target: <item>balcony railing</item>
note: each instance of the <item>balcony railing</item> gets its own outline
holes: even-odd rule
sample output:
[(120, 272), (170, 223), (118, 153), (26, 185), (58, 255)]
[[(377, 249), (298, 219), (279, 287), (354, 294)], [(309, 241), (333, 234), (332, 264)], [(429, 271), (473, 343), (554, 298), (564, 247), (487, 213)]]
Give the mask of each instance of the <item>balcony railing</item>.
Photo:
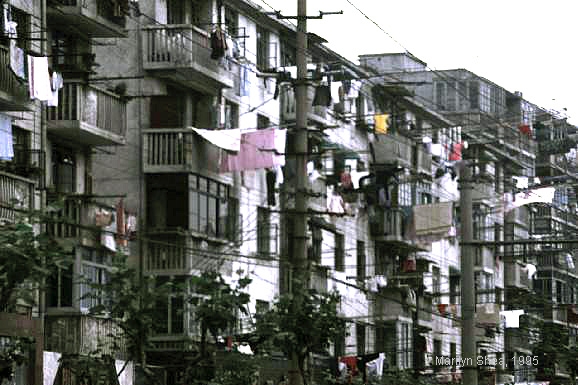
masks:
[(239, 68), (226, 57), (216, 60), (211, 57), (211, 51), (210, 36), (208, 32), (195, 26), (187, 24), (177, 24), (173, 25), (150, 25), (143, 28), (143, 53), (144, 69), (149, 70), (174, 70), (179, 69), (188, 70), (202, 81), (221, 85), (229, 88), (235, 86), (233, 71), (239, 76)]
[(10, 52), (8, 48), (0, 45), (0, 110), (18, 111), (31, 109), (31, 106), (27, 83), (19, 78), (11, 69), (10, 62)]
[(193, 172), (201, 168), (207, 170), (218, 172), (219, 168), (219, 159), (220, 149), (213, 145), (207, 144), (205, 140), (194, 134), (191, 129), (179, 128), (172, 129), (147, 129), (144, 133), (143, 165), (145, 172)]
[(0, 221), (4, 221), (13, 222), (16, 218), (18, 211), (25, 211), (33, 208), (33, 192), (34, 186), (33, 182), (24, 178), (9, 174), (4, 172), (0, 172)]
[(531, 289), (532, 283), (528, 275), (528, 271), (521, 265), (517, 263), (505, 263), (505, 282), (506, 286), (512, 286), (525, 289)]
[(431, 176), (432, 174), (432, 154), (420, 148), (415, 149), (415, 167), (418, 174), (428, 175)]
[(110, 319), (100, 318), (83, 315), (48, 315), (46, 321), (46, 345), (47, 349), (64, 353), (73, 354), (88, 354), (98, 350), (103, 354), (112, 354), (125, 351), (125, 347), (122, 336), (122, 332), (115, 322)]
[[(286, 121), (294, 121), (296, 118), (296, 96), (293, 88), (284, 88), (280, 95), (281, 120)], [(328, 107), (324, 106), (312, 106), (315, 94), (315, 89), (312, 87), (308, 87), (307, 96), (308, 115), (309, 119), (319, 121), (323, 123), (327, 118), (327, 113)]]
[(397, 165), (406, 168), (411, 168), (412, 164), (412, 143), (411, 139), (398, 135), (392, 134), (372, 143), (373, 150), (371, 163), (375, 165)]
[(83, 33), (91, 37), (99, 38), (122, 37), (127, 36), (124, 30), (128, 8), (128, 0), (48, 0), (47, 16), (50, 23), (72, 23)]
[(144, 270), (149, 273), (169, 275), (174, 274), (188, 275), (200, 266), (207, 268), (214, 266), (218, 263), (211, 255), (204, 255), (200, 250), (202, 247), (199, 240), (195, 239), (189, 234), (185, 232), (169, 231), (164, 232), (158, 232), (149, 234), (146, 247), (146, 253)]
[(399, 241), (403, 239), (405, 231), (404, 232), (405, 223), (403, 210), (394, 208), (381, 208), (375, 207), (375, 215), (370, 220), (370, 226), (371, 234), (376, 237), (383, 238), (386, 240), (397, 240)]
[(110, 92), (81, 83), (70, 82), (65, 83), (59, 94), (59, 105), (55, 107), (48, 107), (47, 118), (49, 122), (49, 129), (56, 133), (69, 139), (75, 140), (87, 145), (107, 145), (124, 144), (124, 136), (126, 132), (126, 102), (121, 97)]

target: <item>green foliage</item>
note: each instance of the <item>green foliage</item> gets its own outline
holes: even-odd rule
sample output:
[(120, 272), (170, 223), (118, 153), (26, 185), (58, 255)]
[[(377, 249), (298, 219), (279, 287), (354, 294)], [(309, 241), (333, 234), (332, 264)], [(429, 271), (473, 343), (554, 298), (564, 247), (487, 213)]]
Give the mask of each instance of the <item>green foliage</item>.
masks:
[(292, 295), (282, 295), (270, 310), (258, 318), (256, 322), (256, 340), (257, 350), (261, 352), (280, 350), (290, 357), (295, 353), (299, 359), (301, 369), (303, 361), (308, 354), (314, 352), (321, 352), (328, 349), (332, 341), (345, 332), (345, 322), (337, 315), (337, 307), (340, 301), (340, 296), (336, 293), (321, 294), (310, 290), (306, 295), (297, 297)]
[(17, 299), (23, 300), (29, 303), (33, 302), (34, 289), (38, 289), (47, 277), (54, 273), (56, 267), (64, 268), (72, 263), (72, 258), (64, 253), (60, 247), (46, 234), (34, 230), (40, 226), (39, 220), (27, 223), (24, 219), (19, 222), (0, 226), (0, 309), (11, 309), (15, 304)]
[(251, 279), (247, 277), (241, 277), (237, 282), (235, 287), (231, 287), (225, 280), (220, 273), (213, 271), (205, 271), (199, 276), (195, 276), (191, 278), (191, 282), (194, 293), (189, 299), (189, 303), (193, 304), (195, 309), (195, 317), (201, 324), (202, 330), (207, 330), (216, 338), (226, 330), (234, 326), (238, 318), (238, 312), (248, 315), (248, 311), (246, 307), (250, 300), (250, 295), (242, 291), (251, 283)]
[(219, 356), (219, 366), (215, 378), (212, 380), (211, 385), (236, 385), (243, 384), (252, 385), (258, 378), (258, 372), (259, 366), (258, 359), (254, 356), (242, 354), (237, 352), (226, 352), (223, 356)]
[[(143, 363), (145, 351), (151, 347), (150, 338), (153, 334), (158, 301), (166, 300), (169, 290), (168, 285), (155, 285), (154, 277), (140, 277), (135, 269), (128, 266), (126, 256), (119, 254), (114, 256), (108, 279), (105, 284), (92, 284), (93, 290), (87, 295), (92, 296), (101, 296), (109, 299), (106, 304), (96, 306), (90, 309), (91, 313), (97, 315), (109, 315), (121, 329), (121, 335), (116, 336), (118, 341), (122, 340), (126, 348), (128, 360)], [(116, 349), (121, 347), (117, 344)]]

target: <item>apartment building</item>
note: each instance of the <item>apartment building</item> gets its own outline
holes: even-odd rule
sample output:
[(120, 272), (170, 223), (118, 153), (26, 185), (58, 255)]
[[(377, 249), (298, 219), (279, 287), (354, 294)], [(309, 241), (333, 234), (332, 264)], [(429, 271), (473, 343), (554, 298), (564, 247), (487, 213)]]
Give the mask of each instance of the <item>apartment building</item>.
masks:
[[(498, 363), (503, 357), (517, 357), (531, 354), (537, 340), (536, 322), (552, 322), (565, 326), (570, 335), (575, 335), (573, 322), (567, 321), (568, 310), (560, 304), (572, 303), (574, 259), (569, 246), (559, 248), (550, 244), (527, 245), (526, 240), (547, 237), (562, 237), (561, 233), (572, 232), (575, 213), (573, 190), (568, 184), (567, 172), (575, 157), (575, 142), (571, 136), (575, 129), (556, 113), (544, 110), (525, 100), (519, 92), (509, 92), (497, 85), (466, 70), (430, 71), (425, 63), (407, 54), (382, 54), (360, 56), (361, 66), (391, 76), (400, 81), (421, 83), (407, 86), (413, 93), (413, 97), (462, 127), (462, 141), (467, 144), (466, 156), (471, 162), (473, 179), (474, 239), (480, 242), (476, 249), (476, 317), (478, 354), (493, 356)], [(543, 369), (532, 368), (517, 362), (506, 368), (486, 368), (480, 379), (492, 383), (545, 380)], [(529, 202), (522, 200), (513, 205), (511, 197), (529, 189), (553, 185), (554, 198)], [(500, 311), (524, 310), (519, 329), (500, 322)], [(535, 304), (529, 305), (524, 298), (533, 293), (541, 293), (550, 306)], [(561, 364), (555, 368), (556, 377), (568, 379), (568, 370)], [(558, 275), (553, 273), (554, 259), (560, 271)], [(541, 275), (534, 274), (536, 270), (546, 271)], [(535, 180), (542, 180), (541, 184), (531, 184)], [(540, 262), (541, 257), (552, 263)]]

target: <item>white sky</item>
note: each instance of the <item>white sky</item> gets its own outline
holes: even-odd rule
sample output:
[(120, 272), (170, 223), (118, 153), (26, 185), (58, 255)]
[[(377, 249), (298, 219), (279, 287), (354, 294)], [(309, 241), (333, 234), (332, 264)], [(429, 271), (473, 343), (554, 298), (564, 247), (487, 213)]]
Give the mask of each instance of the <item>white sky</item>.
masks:
[[(564, 107), (571, 123), (578, 124), (578, 100), (573, 93), (578, 90), (578, 72), (575, 68), (578, 63), (578, 22), (578, 0), (486, 0), (482, 1), (458, 0), (349, 0), (358, 8), (366, 14), (391, 36), (395, 41), (362, 15), (346, 0), (307, 0), (308, 15), (318, 15), (320, 10), (326, 12), (343, 10), (344, 15), (326, 15), (322, 20), (308, 20), (308, 31), (313, 32), (328, 40), (327, 46), (356, 64), (360, 54), (408, 51), (427, 63), (431, 69), (444, 69), (465, 68), (511, 91), (521, 91), (525, 99), (542, 107), (563, 112)], [(297, 0), (252, 0), (267, 10), (271, 10), (268, 4), (285, 15), (296, 16)]]

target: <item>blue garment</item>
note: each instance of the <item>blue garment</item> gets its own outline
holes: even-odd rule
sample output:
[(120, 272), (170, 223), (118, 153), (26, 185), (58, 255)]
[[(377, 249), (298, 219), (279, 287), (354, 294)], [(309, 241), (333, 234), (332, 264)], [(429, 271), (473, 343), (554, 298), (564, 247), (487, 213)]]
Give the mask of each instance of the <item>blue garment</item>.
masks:
[(11, 117), (6, 115), (0, 114), (0, 160), (12, 160), (14, 156), (13, 144), (12, 127)]
[(240, 91), (241, 95), (239, 96), (249, 96), (250, 92), (250, 87), (249, 74), (250, 70), (248, 69), (246, 65), (242, 65), (241, 74), (241, 89)]

